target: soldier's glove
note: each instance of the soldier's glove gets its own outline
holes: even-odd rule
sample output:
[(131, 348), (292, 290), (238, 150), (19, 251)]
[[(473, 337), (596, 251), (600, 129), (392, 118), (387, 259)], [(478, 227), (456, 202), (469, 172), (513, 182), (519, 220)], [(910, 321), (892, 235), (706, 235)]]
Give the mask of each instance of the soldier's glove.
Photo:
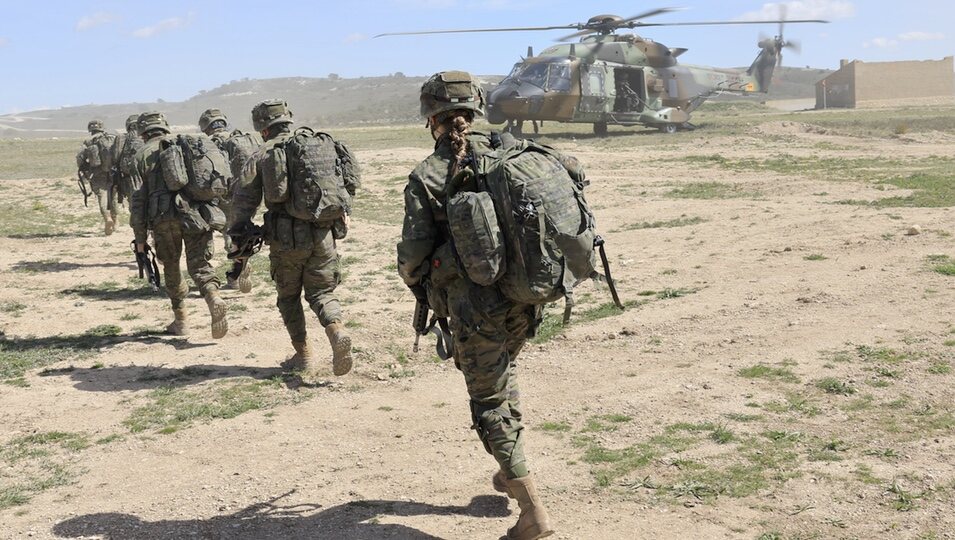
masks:
[(418, 302), (420, 302), (424, 304), (428, 304), (428, 300), (427, 293), (425, 287), (419, 283), (414, 285), (410, 285), (409, 288)]

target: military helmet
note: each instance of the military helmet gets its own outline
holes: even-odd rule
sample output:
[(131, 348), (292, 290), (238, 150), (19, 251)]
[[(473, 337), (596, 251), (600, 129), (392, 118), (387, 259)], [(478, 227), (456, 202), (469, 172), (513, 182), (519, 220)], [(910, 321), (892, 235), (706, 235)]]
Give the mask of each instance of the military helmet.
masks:
[(199, 118), (198, 124), (201, 131), (205, 132), (213, 122), (220, 121), (227, 122), (225, 115), (217, 108), (211, 108), (204, 111)]
[(470, 73), (462, 71), (447, 71), (437, 73), (424, 83), (421, 89), (420, 99), (421, 107), (420, 112), (423, 117), (427, 118), (454, 110), (464, 109), (472, 111), (480, 115), (484, 115), (485, 97), (484, 91), (480, 84)]
[(157, 111), (143, 112), (138, 118), (138, 133), (141, 136), (151, 130), (160, 129), (168, 133), (170, 133), (169, 125), (163, 113)]
[(291, 123), (293, 114), (288, 108), (287, 102), (283, 100), (274, 99), (276, 100), (267, 100), (259, 103), (252, 109), (252, 116), (253, 126), (255, 130), (261, 132), (274, 125), (282, 123)]
[(128, 117), (125, 122), (125, 126), (128, 131), (138, 131), (138, 124), (139, 114), (133, 114)]
[(102, 121), (97, 119), (95, 119), (88, 122), (88, 126), (87, 127), (89, 132), (92, 133), (104, 131), (104, 125)]

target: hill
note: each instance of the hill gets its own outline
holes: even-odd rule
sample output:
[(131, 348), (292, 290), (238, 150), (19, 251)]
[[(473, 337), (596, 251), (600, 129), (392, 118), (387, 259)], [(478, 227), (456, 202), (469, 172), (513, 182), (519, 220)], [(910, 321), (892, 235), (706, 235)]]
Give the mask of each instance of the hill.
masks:
[[(251, 129), (250, 111), (254, 104), (265, 99), (280, 97), (288, 101), (298, 121), (315, 126), (346, 126), (406, 124), (419, 122), (418, 109), (418, 90), (427, 77), (396, 74), (386, 76), (345, 79), (334, 76), (323, 78), (291, 77), (285, 78), (236, 80), (207, 91), (202, 91), (185, 101), (74, 106), (0, 116), (0, 138), (63, 137), (77, 137), (86, 133), (86, 123), (93, 118), (101, 118), (109, 128), (120, 129), (128, 115), (148, 110), (162, 110), (173, 125), (186, 130), (194, 129), (200, 113), (210, 107), (218, 107), (224, 111), (234, 126), (243, 129)], [(769, 99), (788, 99), (813, 97), (813, 83), (826, 75), (829, 71), (819, 69), (779, 68)], [(503, 79), (498, 75), (481, 77), (490, 86)], [(723, 96), (722, 99), (739, 99), (734, 96)]]

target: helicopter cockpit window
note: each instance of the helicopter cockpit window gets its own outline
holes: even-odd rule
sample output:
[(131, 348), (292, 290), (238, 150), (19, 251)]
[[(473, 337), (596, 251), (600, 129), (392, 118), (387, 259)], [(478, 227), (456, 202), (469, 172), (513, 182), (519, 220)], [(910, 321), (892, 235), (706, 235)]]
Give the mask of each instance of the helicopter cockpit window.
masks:
[(570, 66), (567, 64), (558, 64), (551, 64), (548, 72), (547, 89), (560, 92), (566, 92), (570, 90)]
[(542, 89), (560, 92), (566, 92), (570, 90), (571, 83), (570, 78), (571, 74), (570, 65), (565, 63), (536, 63), (532, 64), (516, 64), (506, 79), (512, 79), (535, 86)]

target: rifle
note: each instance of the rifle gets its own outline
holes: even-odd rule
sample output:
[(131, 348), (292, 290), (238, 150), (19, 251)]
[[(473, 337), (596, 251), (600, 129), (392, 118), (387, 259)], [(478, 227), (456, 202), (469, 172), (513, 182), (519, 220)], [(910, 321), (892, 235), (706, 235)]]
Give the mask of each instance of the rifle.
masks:
[(138, 274), (140, 279), (146, 278), (153, 290), (158, 292), (161, 282), (158, 266), (154, 252), (148, 243), (145, 244), (143, 252), (137, 251), (135, 239), (131, 244), (135, 256), (138, 269)]
[(249, 258), (260, 251), (264, 242), (264, 231), (262, 227), (251, 222), (245, 222), (234, 226), (228, 231), (233, 243), (233, 251), (227, 254), (227, 258), (233, 261), (233, 269), (226, 274), (232, 279), (238, 279), (248, 261)]
[(86, 180), (87, 173), (83, 171), (78, 171), (77, 181), (84, 200), (84, 207), (88, 207), (88, 199), (90, 195), (90, 190), (86, 186), (86, 182), (83, 181)]
[(436, 315), (432, 316), (429, 323), (428, 316), (430, 307), (427, 301), (416, 300), (412, 323), (416, 334), (413, 349), (416, 354), (419, 350), (419, 345), (420, 337), (432, 333), (436, 336), (437, 340), (436, 345), (436, 354), (443, 360), (447, 360), (453, 356), (453, 344), (451, 340), (451, 332), (446, 318), (441, 318)]

